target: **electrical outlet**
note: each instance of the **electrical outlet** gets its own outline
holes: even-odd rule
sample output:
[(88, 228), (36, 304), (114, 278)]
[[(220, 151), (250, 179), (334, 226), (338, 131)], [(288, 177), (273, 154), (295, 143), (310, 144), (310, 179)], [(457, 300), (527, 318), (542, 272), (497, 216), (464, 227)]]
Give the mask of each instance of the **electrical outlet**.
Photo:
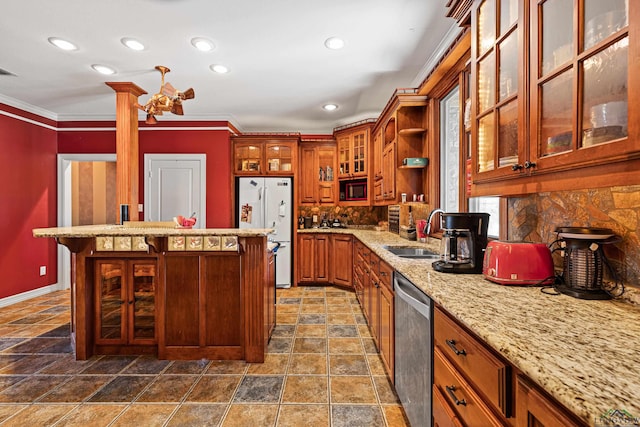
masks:
[(46, 270), (47, 270), (46, 266), (40, 266), (39, 268), (39, 272), (40, 276), (42, 276), (46, 275)]
[(138, 204), (138, 212), (143, 212), (144, 208), (143, 209), (143, 204)]

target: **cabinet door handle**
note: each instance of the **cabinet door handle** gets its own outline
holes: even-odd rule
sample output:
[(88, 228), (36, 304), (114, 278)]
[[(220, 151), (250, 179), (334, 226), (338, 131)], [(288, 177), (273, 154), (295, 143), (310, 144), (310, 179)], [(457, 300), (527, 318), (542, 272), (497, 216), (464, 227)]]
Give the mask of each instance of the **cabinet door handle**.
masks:
[(456, 387), (454, 386), (445, 386), (446, 389), (449, 395), (458, 407), (459, 405), (466, 406), (466, 402), (464, 399), (460, 400), (456, 397), (455, 393)]
[(535, 167), (537, 163), (526, 160), (528, 161), (525, 161), (524, 166), (525, 169), (529, 169)]
[(463, 349), (459, 350), (457, 349), (455, 340), (446, 340), (447, 345), (451, 348), (456, 355), (466, 355), (466, 351)]
[(513, 171), (517, 171), (521, 169), (523, 169), (523, 165), (519, 164), (513, 164), (515, 165), (511, 165), (513, 166), (511, 167)]
[(128, 301), (129, 305), (131, 305), (135, 302), (133, 300), (129, 300), (131, 301)]

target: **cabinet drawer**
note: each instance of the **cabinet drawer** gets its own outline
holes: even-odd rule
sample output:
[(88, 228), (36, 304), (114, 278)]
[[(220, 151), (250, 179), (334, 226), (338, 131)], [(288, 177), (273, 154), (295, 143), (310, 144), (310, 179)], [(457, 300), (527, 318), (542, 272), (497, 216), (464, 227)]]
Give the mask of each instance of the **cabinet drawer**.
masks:
[(441, 393), (439, 388), (434, 384), (432, 391), (433, 400), (432, 405), (433, 427), (463, 427), (461, 423), (453, 410), (449, 405), (445, 396)]
[(463, 424), (469, 427), (479, 426), (478, 427), (500, 426), (504, 425), (490, 410), (479, 395), (475, 393), (473, 389), (456, 370), (456, 369), (437, 348), (434, 351), (434, 401), (436, 396), (440, 396), (444, 401), (439, 402), (449, 411), (455, 413)]
[(440, 309), (436, 308), (434, 318), (434, 346), (440, 349), (456, 367), (476, 388), (485, 398), (507, 417), (511, 417), (511, 371), (510, 366), (503, 362), (495, 356), (480, 342), (464, 330)]
[(393, 268), (388, 264), (380, 259), (379, 264), (379, 278), (382, 283), (386, 285), (389, 290), (393, 290), (392, 281)]

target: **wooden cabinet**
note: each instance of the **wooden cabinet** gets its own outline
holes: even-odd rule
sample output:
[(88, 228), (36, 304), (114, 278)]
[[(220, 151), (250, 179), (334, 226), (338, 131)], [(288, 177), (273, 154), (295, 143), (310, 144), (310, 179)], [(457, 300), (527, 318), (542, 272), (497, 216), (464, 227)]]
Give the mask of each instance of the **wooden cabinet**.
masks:
[(266, 278), (267, 282), (265, 300), (265, 337), (271, 337), (276, 325), (276, 256), (273, 251), (269, 251), (267, 258), (267, 265)]
[(259, 142), (240, 142), (236, 141), (234, 144), (234, 173), (237, 175), (262, 175), (265, 171), (263, 161), (263, 144)]
[(337, 141), (338, 157), (338, 166), (339, 168), (338, 177), (340, 179), (367, 178), (370, 161), (369, 154), (370, 133), (372, 124), (370, 120), (349, 125), (334, 129), (334, 135)]
[(404, 165), (405, 159), (414, 158), (429, 157), (426, 150), (427, 120), (427, 97), (416, 95), (414, 91), (405, 90), (401, 93), (396, 92), (394, 96), (381, 115), (378, 126), (374, 131), (374, 156), (380, 160), (374, 160), (375, 167), (373, 193), (373, 201), (375, 205), (381, 205), (397, 203), (402, 193), (410, 195), (427, 193), (427, 175), (425, 166)]
[(513, 416), (512, 370), (510, 365), (500, 358), (482, 342), (473, 336), (440, 308), (436, 306), (434, 313), (434, 400), (439, 399), (438, 403), (445, 409), (439, 408), (438, 416), (443, 418), (445, 413), (454, 414), (461, 424), (471, 426), (505, 426)]
[(298, 283), (328, 283), (330, 279), (329, 267), (330, 268), (329, 262), (330, 234), (303, 233), (298, 233)]
[(379, 334), (378, 339), (380, 355), (392, 381), (394, 380), (395, 352), (395, 347), (394, 334), (395, 330), (394, 313), (394, 297), (392, 276), (393, 272), (392, 268), (384, 261), (380, 261), (379, 266), (379, 305), (380, 309), (379, 322)]
[(637, 180), (640, 158), (640, 110), (630, 101), (640, 94), (640, 82), (629, 70), (640, 53), (640, 39), (632, 29), (640, 23), (640, 4), (621, 0), (602, 2), (585, 0), (557, 1), (482, 0), (475, 2), (471, 12), (472, 24), (471, 92), (472, 180), (472, 195), (505, 195), (585, 188), (585, 179), (592, 186), (626, 185)]
[(233, 137), (234, 175), (293, 175), (297, 169), (297, 154), (298, 136), (260, 134), (256, 134)]
[(336, 178), (335, 174), (336, 166), (336, 148), (335, 144), (325, 144), (305, 143), (300, 145), (300, 172), (299, 185), (300, 203), (304, 205), (312, 205), (335, 204), (337, 200), (336, 195)]
[(394, 337), (394, 308), (393, 277), (393, 269), (357, 239), (354, 244), (354, 287), (375, 342), (389, 376), (393, 382), (395, 342)]
[(330, 282), (334, 284), (348, 287), (352, 287), (353, 263), (353, 253), (352, 235), (335, 234), (331, 234), (331, 248), (330, 255), (331, 259), (330, 266)]
[(370, 154), (370, 136), (373, 120), (364, 121), (334, 129), (334, 133), (337, 143), (338, 177), (339, 181), (339, 203), (350, 205), (368, 205), (370, 198), (369, 173), (371, 168), (372, 158)]
[(517, 416), (516, 427), (567, 427), (586, 426), (587, 424), (573, 416), (565, 409), (550, 398), (538, 387), (525, 377), (518, 375), (516, 388)]
[[(162, 327), (163, 332), (158, 350), (161, 358), (182, 358), (186, 354), (197, 355), (201, 357), (238, 359), (242, 358), (245, 342), (243, 334), (242, 317), (241, 255), (237, 253), (223, 253), (195, 256), (191, 254), (167, 253), (164, 259), (164, 321)], [(264, 280), (265, 269), (260, 277)], [(263, 299), (262, 304), (266, 305)]]
[(98, 259), (95, 263), (95, 344), (100, 345), (127, 345), (131, 344), (146, 345), (154, 345), (156, 341), (156, 322), (157, 270), (155, 260)]

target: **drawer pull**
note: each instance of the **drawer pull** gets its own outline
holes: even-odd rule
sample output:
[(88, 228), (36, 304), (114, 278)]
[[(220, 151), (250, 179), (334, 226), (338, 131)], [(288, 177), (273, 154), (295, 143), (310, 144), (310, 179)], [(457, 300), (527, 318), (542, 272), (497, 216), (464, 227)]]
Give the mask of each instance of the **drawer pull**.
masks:
[(449, 395), (458, 407), (459, 405), (466, 406), (466, 402), (464, 399), (460, 400), (455, 396), (455, 392), (456, 388), (455, 386), (445, 386), (446, 389)]
[(447, 345), (451, 348), (454, 353), (459, 356), (460, 355), (466, 355), (466, 351), (464, 349), (460, 350), (457, 349), (455, 340), (446, 340)]

